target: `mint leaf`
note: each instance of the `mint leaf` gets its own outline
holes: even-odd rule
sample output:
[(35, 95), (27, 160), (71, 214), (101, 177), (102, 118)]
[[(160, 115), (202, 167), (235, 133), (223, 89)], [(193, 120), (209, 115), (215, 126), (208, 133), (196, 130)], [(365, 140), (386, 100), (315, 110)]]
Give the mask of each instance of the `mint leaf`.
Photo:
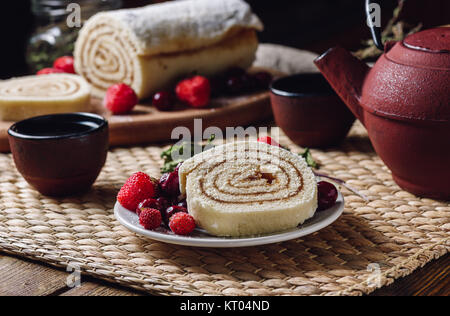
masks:
[(162, 152), (161, 157), (164, 161), (164, 164), (160, 171), (163, 173), (168, 173), (173, 172), (180, 163), (185, 161), (181, 159), (177, 160), (173, 160), (173, 156), (181, 157), (185, 152), (190, 151), (190, 157), (194, 156), (197, 148), (201, 147), (201, 150), (204, 151), (213, 147), (212, 143), (217, 136), (213, 135), (206, 141), (208, 142), (204, 145), (200, 145), (190, 142), (186, 142), (181, 145), (175, 145), (171, 146), (167, 151)]
[(305, 152), (302, 154), (301, 155), (306, 161), (309, 167), (316, 169), (319, 167), (318, 163), (315, 161), (309, 148), (306, 148)]

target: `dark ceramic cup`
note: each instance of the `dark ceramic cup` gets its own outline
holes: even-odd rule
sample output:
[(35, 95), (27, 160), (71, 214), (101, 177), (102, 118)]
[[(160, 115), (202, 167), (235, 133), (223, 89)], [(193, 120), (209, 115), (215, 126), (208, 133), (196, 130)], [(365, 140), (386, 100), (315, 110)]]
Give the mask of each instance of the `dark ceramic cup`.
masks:
[(109, 137), (108, 122), (100, 116), (87, 113), (71, 113), (69, 114), (59, 114), (36, 117), (19, 122), (13, 125), (8, 132), (9, 141), (15, 164), (18, 170), (29, 184), (42, 194), (48, 196), (70, 196), (88, 191), (97, 178), (106, 161), (109, 144)]
[(303, 147), (322, 148), (339, 144), (347, 135), (355, 120), (355, 117), (337, 95), (325, 79), (320, 73), (304, 73), (281, 78), (273, 82), (271, 86), (271, 101), (276, 123), (293, 142)]

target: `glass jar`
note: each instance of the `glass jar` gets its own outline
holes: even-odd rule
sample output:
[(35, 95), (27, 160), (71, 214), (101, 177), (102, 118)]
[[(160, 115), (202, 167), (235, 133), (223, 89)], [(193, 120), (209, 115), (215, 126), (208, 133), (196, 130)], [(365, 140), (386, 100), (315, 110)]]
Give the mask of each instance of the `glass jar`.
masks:
[(81, 24), (97, 12), (118, 9), (122, 6), (122, 0), (80, 0), (76, 1), (70, 0), (32, 0), (32, 9), (35, 19), (35, 30), (28, 41), (26, 57), (29, 68), (31, 73), (35, 73), (42, 68), (52, 67), (53, 62), (57, 57), (73, 54), (74, 44), (77, 38), (80, 27), (74, 26), (68, 22), (69, 15), (74, 14), (74, 11), (68, 10), (69, 5), (76, 4), (80, 5)]

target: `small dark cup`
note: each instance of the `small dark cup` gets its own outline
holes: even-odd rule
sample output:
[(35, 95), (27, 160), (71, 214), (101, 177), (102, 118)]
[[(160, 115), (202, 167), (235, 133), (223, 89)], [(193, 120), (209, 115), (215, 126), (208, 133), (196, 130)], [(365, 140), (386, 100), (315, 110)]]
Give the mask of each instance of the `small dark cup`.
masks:
[(19, 122), (13, 125), (8, 132), (9, 141), (15, 164), (18, 170), (29, 184), (45, 196), (70, 196), (88, 191), (97, 178), (106, 161), (109, 144), (109, 137), (108, 122), (100, 116), (87, 113), (72, 113), (68, 114), (59, 114), (36, 117)]
[(355, 120), (355, 116), (351, 112), (320, 73), (306, 73), (281, 78), (273, 82), (271, 86), (271, 101), (276, 123), (293, 142), (303, 147), (321, 148), (335, 145), (340, 143), (347, 135)]

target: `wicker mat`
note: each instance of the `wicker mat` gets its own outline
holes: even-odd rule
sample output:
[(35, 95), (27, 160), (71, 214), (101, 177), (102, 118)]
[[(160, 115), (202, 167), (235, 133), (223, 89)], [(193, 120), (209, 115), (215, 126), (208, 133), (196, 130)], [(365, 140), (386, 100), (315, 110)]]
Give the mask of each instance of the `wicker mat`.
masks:
[[(112, 150), (103, 171), (92, 192), (82, 197), (57, 200), (44, 197), (31, 189), (16, 171), (10, 155), (0, 155), (0, 251), (27, 257), (61, 267), (71, 264), (80, 266), (85, 274), (159, 295), (353, 295), (368, 293), (412, 272), (432, 260), (448, 253), (450, 246), (450, 203), (418, 198), (403, 191), (394, 183), (388, 170), (374, 152), (363, 128), (358, 123), (344, 144), (337, 149), (326, 151), (313, 151), (314, 156), (323, 166), (321, 171), (342, 179), (368, 197), (368, 202), (344, 189), (346, 210), (342, 218), (330, 227), (304, 238), (279, 244), (242, 249), (200, 249), (169, 245), (142, 238), (120, 226), (114, 218), (112, 210), (117, 192), (128, 176), (139, 170), (155, 175), (159, 173), (161, 148), (155, 147)], [(283, 136), (281, 140), (295, 151), (301, 151)]]

